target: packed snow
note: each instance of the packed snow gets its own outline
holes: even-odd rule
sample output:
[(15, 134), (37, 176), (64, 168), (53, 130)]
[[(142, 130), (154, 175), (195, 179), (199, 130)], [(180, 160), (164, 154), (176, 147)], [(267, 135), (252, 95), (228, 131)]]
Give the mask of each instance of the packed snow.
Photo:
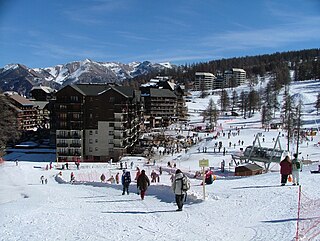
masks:
[[(297, 237), (302, 240), (320, 240), (320, 191), (319, 186), (320, 174), (311, 174), (309, 170), (317, 170), (320, 163), (320, 136), (319, 127), (315, 137), (304, 139), (299, 148), (301, 158), (305, 160), (300, 177), (300, 187), (289, 183), (285, 186), (280, 186), (279, 164), (271, 163), (271, 171), (259, 175), (244, 177), (234, 176), (235, 165), (232, 161), (231, 154), (239, 151), (252, 143), (256, 135), (261, 132), (261, 146), (272, 147), (280, 131), (281, 148), (286, 149), (285, 131), (261, 129), (260, 115), (256, 114), (247, 120), (240, 117), (224, 116), (219, 117), (217, 132), (199, 132), (197, 138), (197, 144), (182, 152), (161, 156), (159, 151), (164, 151), (162, 146), (154, 149), (156, 154), (151, 160), (141, 157), (123, 157), (122, 162), (131, 173), (132, 181), (129, 194), (122, 195), (122, 185), (107, 181), (101, 182), (100, 177), (103, 172), (107, 179), (121, 172), (119, 163), (80, 163), (79, 171), (74, 164), (70, 163), (68, 169), (61, 170), (64, 163), (54, 163), (50, 170), (50, 162), (17, 162), (7, 161), (0, 165), (0, 239), (5, 241), (22, 240), (91, 240), (224, 240), (228, 241), (257, 240), (293, 241)], [(192, 185), (182, 212), (176, 212), (176, 206), (171, 188), (171, 175), (176, 170), (167, 166), (168, 162), (174, 164), (190, 177)], [(144, 169), (149, 176), (153, 169), (159, 174), (159, 166), (164, 170), (159, 181), (151, 184), (143, 201), (138, 194), (135, 181), (136, 167)], [(303, 94), (305, 100), (314, 101), (319, 91), (319, 81), (307, 81), (292, 85), (292, 90)], [(201, 171), (198, 162), (203, 159), (209, 159), (209, 168), (213, 169), (216, 180), (210, 185), (205, 185), (205, 193), (200, 179), (193, 178), (196, 171)], [(193, 98), (194, 102), (188, 102), (190, 121), (195, 125), (201, 123), (200, 110), (205, 108), (210, 98), (215, 96), (209, 96), (205, 99)], [(307, 128), (319, 126), (320, 118), (313, 110), (315, 105), (305, 102), (303, 117)], [(164, 131), (167, 135), (185, 137), (194, 133), (189, 124), (171, 126)], [(221, 141), (226, 149), (226, 155), (215, 149), (215, 143)], [(224, 173), (220, 169), (222, 160), (226, 163)], [(70, 182), (71, 172), (75, 174), (75, 182)], [(47, 184), (41, 184), (41, 175), (47, 180)], [(215, 141), (212, 136), (221, 133)], [(231, 135), (222, 135), (230, 131)], [(302, 203), (299, 207), (299, 196)]]

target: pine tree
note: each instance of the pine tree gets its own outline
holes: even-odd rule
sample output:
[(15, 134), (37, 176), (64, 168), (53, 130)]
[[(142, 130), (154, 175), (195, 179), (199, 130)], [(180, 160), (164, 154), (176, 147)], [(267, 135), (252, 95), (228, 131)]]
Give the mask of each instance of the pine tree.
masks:
[(258, 106), (259, 100), (259, 96), (257, 92), (253, 89), (252, 88), (248, 95), (248, 103), (249, 113), (249, 117), (251, 117), (253, 113), (254, 115), (255, 110)]
[(239, 97), (236, 90), (233, 90), (232, 94), (231, 105), (231, 111), (233, 112), (238, 102), (239, 98)]
[(202, 113), (203, 118), (204, 116), (204, 120), (208, 120), (209, 122), (209, 127), (210, 129), (216, 126), (217, 121), (218, 117), (218, 111), (216, 107), (216, 105), (213, 100), (214, 99), (210, 99), (207, 108)]
[(243, 90), (240, 94), (240, 98), (239, 107), (243, 116), (244, 119), (246, 119), (247, 105), (248, 100), (248, 96)]
[(290, 96), (289, 92), (289, 88), (290, 87), (286, 86), (283, 98), (282, 113), (282, 123), (283, 127), (287, 132), (287, 151), (291, 150), (290, 149), (290, 143), (292, 140), (293, 139), (294, 123), (293, 118), (294, 120), (294, 111), (293, 100), (292, 96)]
[(230, 101), (227, 91), (224, 89), (221, 90), (220, 101), (220, 105), (221, 111), (225, 111), (228, 110), (230, 103)]
[(270, 105), (268, 104), (262, 106), (261, 115), (261, 119), (262, 127), (264, 128), (268, 128), (270, 126), (272, 118), (272, 109)]

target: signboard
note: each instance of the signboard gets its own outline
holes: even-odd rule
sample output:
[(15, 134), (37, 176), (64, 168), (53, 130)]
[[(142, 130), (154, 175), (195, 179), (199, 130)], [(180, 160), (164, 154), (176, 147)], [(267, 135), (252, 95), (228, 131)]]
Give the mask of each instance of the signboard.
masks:
[(209, 160), (207, 159), (201, 159), (203, 160), (199, 160), (199, 167), (209, 167)]

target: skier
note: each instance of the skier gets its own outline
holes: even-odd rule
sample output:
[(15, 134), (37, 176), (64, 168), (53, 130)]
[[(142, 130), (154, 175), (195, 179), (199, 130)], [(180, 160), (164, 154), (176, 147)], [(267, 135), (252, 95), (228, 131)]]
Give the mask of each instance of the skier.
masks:
[(125, 193), (126, 191), (128, 195), (129, 193), (129, 186), (131, 182), (131, 176), (129, 171), (126, 171), (124, 168), (123, 172), (122, 179), (123, 190), (122, 195), (126, 194)]
[(142, 170), (141, 173), (138, 178), (137, 183), (137, 187), (140, 191), (140, 195), (142, 200), (144, 200), (144, 197), (148, 187), (150, 185), (150, 181), (146, 174), (145, 175), (145, 170)]

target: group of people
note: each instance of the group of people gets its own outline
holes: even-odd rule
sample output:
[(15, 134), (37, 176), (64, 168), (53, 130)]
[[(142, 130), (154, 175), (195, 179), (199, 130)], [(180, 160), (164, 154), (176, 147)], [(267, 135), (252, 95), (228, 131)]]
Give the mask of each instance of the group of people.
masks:
[[(172, 185), (172, 189), (175, 195), (175, 200), (178, 207), (177, 211), (182, 211), (183, 206), (186, 198), (186, 192), (189, 190), (190, 186), (190, 181), (188, 177), (184, 174), (182, 172), (180, 169), (177, 169), (174, 176), (173, 175)], [(137, 192), (139, 196), (140, 194), (141, 199), (144, 200), (147, 190), (150, 185), (150, 180), (148, 176), (146, 174), (145, 170), (141, 170), (141, 173), (139, 168), (137, 168), (137, 173), (135, 179), (137, 183)], [(123, 188), (122, 195), (125, 195), (125, 193), (129, 194), (129, 188), (131, 181), (131, 176), (130, 171), (126, 170), (123, 170), (123, 172), (121, 180)]]
[(298, 155), (296, 153), (292, 155), (295, 157), (291, 160), (289, 156), (287, 155), (280, 163), (281, 184), (283, 186), (287, 183), (288, 179), (292, 174), (292, 181), (293, 185), (299, 185), (300, 180), (299, 173), (302, 169), (301, 170), (302, 166), (301, 163), (298, 159)]

